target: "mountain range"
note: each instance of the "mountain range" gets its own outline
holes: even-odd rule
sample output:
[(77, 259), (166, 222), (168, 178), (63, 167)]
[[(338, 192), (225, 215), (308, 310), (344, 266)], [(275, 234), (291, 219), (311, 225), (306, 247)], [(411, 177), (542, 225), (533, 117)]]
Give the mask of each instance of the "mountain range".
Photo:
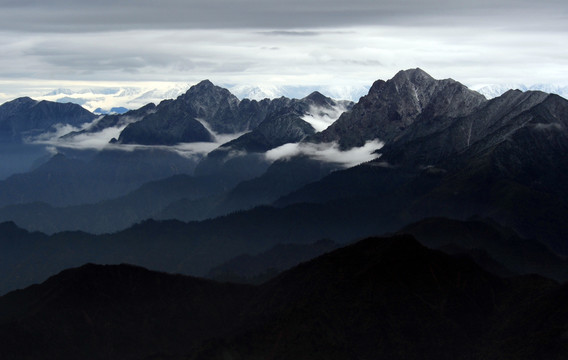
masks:
[[(449, 358), (456, 359), (541, 358), (560, 359), (567, 355), (564, 281), (568, 280), (568, 159), (568, 99), (540, 91), (510, 90), (490, 100), (453, 79), (437, 80), (418, 68), (398, 72), (391, 80), (377, 80), (357, 103), (331, 99), (316, 91), (301, 99), (242, 99), (205, 79), (176, 98), (123, 113), (77, 119), (46, 118), (43, 127), (23, 131), (21, 146), (49, 145), (56, 156), (38, 159), (32, 170), (0, 180), (0, 268), (6, 276), (0, 284), (0, 303), (0, 331), (6, 339), (6, 358), (57, 357), (66, 335), (73, 332), (86, 339), (65, 356), (76, 358), (188, 359), (235, 358)], [(238, 282), (242, 285), (151, 272), (138, 268)], [(25, 338), (34, 340), (34, 348), (18, 350)], [(5, 109), (34, 101), (20, 98)], [(21, 111), (21, 124), (35, 119)], [(155, 317), (141, 313), (157, 306)], [(54, 324), (54, 332), (47, 332), (45, 324)], [(84, 263), (133, 265), (101, 266)], [(11, 291), (45, 281), (24, 290)]]
[[(35, 95), (38, 99), (61, 103), (72, 103), (80, 105), (86, 109), (97, 114), (121, 113), (126, 109), (137, 109), (149, 103), (157, 103), (165, 99), (173, 99), (183, 94), (190, 88), (192, 84), (179, 82), (178, 83), (152, 84), (141, 86), (134, 85), (71, 89), (66, 87)], [(273, 99), (281, 97), (296, 98), (302, 98), (314, 91), (322, 92), (335, 99), (343, 99), (355, 101), (368, 92), (368, 86), (320, 86), (316, 87), (308, 86), (278, 86), (273, 84), (265, 85), (239, 85), (227, 84), (223, 86), (240, 99), (248, 99), (260, 101), (266, 98)]]
[[(34, 95), (38, 99), (62, 103), (72, 103), (77, 104), (96, 114), (121, 113), (129, 109), (137, 109), (149, 103), (156, 103), (164, 99), (175, 98), (187, 91), (191, 84), (187, 83), (169, 83), (146, 86), (118, 86), (91, 88), (79, 88), (75, 89), (65, 88), (55, 89), (46, 93), (41, 93)], [(266, 98), (271, 99), (280, 97), (301, 98), (314, 91), (318, 91), (336, 99), (344, 99), (356, 101), (368, 92), (370, 86), (351, 86), (347, 85), (339, 86), (278, 86), (273, 84), (267, 85), (236, 85), (226, 84), (225, 87), (240, 99), (262, 100)], [(557, 94), (568, 99), (567, 85), (535, 84), (531, 85), (516, 83), (510, 84), (471, 84), (470, 88), (480, 93), (489, 99), (499, 96), (511, 89), (518, 89), (522, 91), (540, 91)]]
[(221, 283), (195, 278), (154, 272), (128, 265), (105, 266), (89, 264), (62, 272), (41, 284), (0, 297), (0, 330), (3, 345), (0, 350), (3, 359), (57, 358), (62, 359), (231, 359), (254, 358), (296, 359), (395, 358), (418, 359), (497, 359), (513, 357), (517, 359), (562, 359), (568, 350), (564, 335), (567, 330), (566, 287), (537, 276), (501, 278), (484, 271), (470, 260), (427, 249), (409, 235), (384, 238), (369, 238), (301, 264), (262, 285), (255, 286)]
[(565, 98), (568, 98), (568, 86), (549, 84), (535, 84), (531, 85), (519, 84), (494, 84), (490, 85), (482, 85), (474, 86), (471, 88), (482, 94), (487, 98), (490, 99), (500, 96), (509, 90), (514, 89), (524, 91), (540, 91), (559, 95)]

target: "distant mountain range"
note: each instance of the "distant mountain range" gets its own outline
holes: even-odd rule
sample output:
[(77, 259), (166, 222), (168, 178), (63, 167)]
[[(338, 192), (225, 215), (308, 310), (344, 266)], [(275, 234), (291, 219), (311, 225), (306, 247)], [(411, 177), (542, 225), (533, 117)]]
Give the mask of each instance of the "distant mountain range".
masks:
[[(149, 103), (157, 104), (165, 99), (174, 99), (183, 94), (193, 85), (189, 83), (167, 83), (141, 86), (121, 86), (82, 88), (63, 88), (55, 89), (46, 93), (34, 95), (35, 98), (53, 102), (77, 104), (96, 114), (122, 113), (126, 110), (137, 109)], [(369, 86), (295, 86), (289, 85), (285, 86), (267, 85), (241, 85), (221, 84), (240, 99), (261, 100), (266, 98), (273, 99), (281, 97), (296, 98), (302, 98), (314, 91), (318, 91), (336, 99), (342, 99), (356, 101), (367, 93)]]
[[(0, 212), (4, 220), (14, 220), (28, 228), (51, 232), (69, 229), (81, 229), (89, 231), (114, 231), (120, 228), (78, 227), (76, 221), (56, 220), (59, 211), (39, 212), (33, 208), (45, 209), (46, 204), (30, 204), (40, 201), (56, 206), (81, 205), (124, 195), (144, 183), (177, 174), (192, 174), (194, 168), (196, 177), (218, 177), (224, 185), (218, 189), (224, 193), (207, 198), (185, 198), (181, 193), (169, 203), (139, 213), (162, 218), (200, 219), (271, 202), (293, 191), (298, 191), (279, 201), (279, 205), (314, 200), (324, 190), (326, 202), (349, 190), (356, 194), (377, 195), (376, 190), (368, 190), (360, 184), (349, 186), (342, 184), (342, 192), (326, 190), (328, 182), (340, 177), (340, 173), (300, 191), (300, 187), (344, 166), (329, 161), (356, 152), (371, 140), (379, 139), (384, 143), (380, 159), (374, 163), (387, 170), (390, 183), (384, 187), (397, 186), (394, 177), (403, 176), (398, 181), (422, 181), (421, 169), (428, 169), (427, 174), (437, 173), (449, 181), (458, 170), (463, 174), (458, 187), (462, 187), (483, 169), (478, 164), (488, 151), (510, 144), (512, 133), (530, 132), (521, 141), (535, 141), (534, 136), (561, 136), (553, 142), (543, 141), (538, 146), (558, 147), (523, 155), (524, 167), (512, 169), (514, 162), (499, 165), (495, 174), (500, 181), (521, 181), (522, 186), (529, 185), (537, 190), (565, 194), (561, 172), (549, 176), (544, 164), (564, 165), (564, 160), (555, 156), (563, 150), (564, 126), (562, 122), (564, 100), (541, 92), (510, 91), (490, 101), (453, 80), (435, 80), (419, 69), (401, 72), (389, 81), (378, 80), (357, 104), (337, 102), (316, 92), (300, 100), (283, 98), (272, 100), (239, 100), (227, 90), (203, 81), (175, 100), (168, 100), (120, 115), (108, 115), (77, 131), (71, 132), (57, 139), (62, 142), (106, 133), (108, 129), (117, 129), (120, 134), (107, 149), (83, 161), (73, 160), (74, 152), (70, 152), (69, 161), (51, 161), (31, 172), (8, 179), (0, 184), (5, 189), (0, 197), (0, 204), (13, 206)], [(179, 147), (170, 151), (162, 147), (183, 143), (196, 143), (211, 143), (210, 151), (188, 157), (179, 155)], [(422, 215), (450, 215), (448, 212), (430, 214), (415, 203), (412, 218), (417, 221)], [(506, 211), (500, 215), (508, 225), (526, 227)], [(118, 151), (129, 144), (140, 146), (155, 146), (154, 150)], [(331, 123), (321, 131), (315, 130), (314, 115)], [(458, 213), (466, 217), (487, 211), (478, 206)], [(563, 236), (561, 228), (546, 236), (550, 245)], [(286, 161), (274, 163), (274, 168), (266, 173), (274, 157), (267, 159), (267, 150)], [(291, 175), (287, 183), (275, 179), (272, 174), (283, 174), (281, 168)], [(543, 162), (527, 164), (537, 155), (548, 157)], [(334, 123), (335, 110), (339, 108), (347, 111)], [(222, 134), (233, 134), (233, 140), (221, 143)], [(536, 231), (525, 229), (527, 237), (542, 236)], [(17, 102), (3, 104), (2, 109), (14, 107)], [(488, 209), (494, 218), (496, 209), (492, 204)], [(142, 167), (143, 162), (164, 166)], [(36, 104), (31, 100), (22, 99), (22, 103)], [(356, 168), (345, 172), (351, 174), (361, 170)], [(124, 227), (132, 223), (116, 221)], [(160, 160), (151, 160), (158, 154), (162, 154)], [(128, 217), (132, 222), (145, 219)], [(56, 122), (46, 119), (46, 125)], [(439, 202), (448, 206), (448, 200)], [(335, 142), (339, 149), (332, 150)], [(162, 161), (168, 156), (170, 163)]]
[(99, 114), (103, 114), (116, 112), (120, 113), (124, 109), (137, 109), (149, 103), (157, 103), (165, 99), (175, 98), (185, 92), (191, 85), (183, 83), (170, 83), (165, 86), (156, 86), (100, 87), (84, 89), (70, 89), (60, 88), (41, 95), (39, 98), (49, 101), (63, 103), (74, 103), (82, 106), (90, 111)]
[(568, 99), (568, 86), (564, 85), (540, 84), (529, 85), (519, 84), (493, 84), (491, 85), (483, 85), (473, 86), (472, 89), (484, 95), (489, 99), (491, 99), (502, 95), (509, 90), (534, 91), (540, 91), (559, 95), (567, 99)]
[(30, 98), (20, 98), (10, 102), (0, 105), (0, 141), (5, 142), (14, 142), (18, 143), (23, 141), (28, 137), (52, 131), (56, 131), (55, 125), (60, 124), (64, 124), (72, 126), (80, 126), (95, 119), (95, 115), (75, 104), (63, 104), (44, 101), (37, 101)]
[[(168, 84), (152, 86), (104, 87), (81, 89), (68, 89), (62, 88), (53, 90), (49, 92), (34, 96), (38, 99), (63, 103), (75, 103), (96, 114), (122, 113), (127, 110), (137, 109), (149, 103), (158, 103), (165, 99), (173, 99), (186, 92), (192, 86), (187, 83), (168, 83)], [(341, 99), (357, 101), (368, 92), (369, 86), (305, 86), (247, 85), (235, 85), (227, 84), (223, 86), (240, 99), (249, 99), (259, 101), (266, 98), (273, 99), (284, 96), (290, 98), (302, 98), (314, 91), (320, 92), (334, 99)], [(493, 84), (479, 85), (475, 84), (469, 87), (490, 99), (499, 96), (511, 89), (518, 89), (522, 91), (540, 91), (557, 94), (568, 99), (568, 86), (564, 85), (544, 84), (535, 84), (531, 85), (513, 83), (509, 84)]]
[[(520, 359), (567, 357), (565, 288), (557, 283), (568, 280), (568, 99), (542, 91), (511, 90), (490, 99), (452, 79), (436, 80), (421, 69), (408, 69), (387, 80), (377, 80), (357, 102), (331, 99), (316, 90), (300, 98), (240, 99), (229, 90), (204, 80), (176, 97), (120, 114), (95, 115), (75, 105), (21, 98), (0, 106), (0, 118), (5, 135), (0, 145), (14, 150), (14, 160), (29, 148), (48, 151), (35, 159), (29, 170), (0, 180), (0, 295), (45, 280), (51, 275), (73, 267), (44, 283), (0, 297), (0, 333), (7, 344), (0, 357), (38, 358), (37, 348), (21, 347), (23, 341), (32, 341), (53, 359), (67, 335), (76, 334), (85, 340), (66, 355), (75, 358), (117, 358), (150, 359), (270, 358), (367, 358), (382, 354), (383, 358)], [(248, 283), (240, 286), (155, 273), (132, 266), (81, 266), (88, 262), (104, 264), (127, 263), (160, 271)], [(387, 239), (356, 240), (389, 233)], [(154, 318), (143, 311), (158, 307)]]

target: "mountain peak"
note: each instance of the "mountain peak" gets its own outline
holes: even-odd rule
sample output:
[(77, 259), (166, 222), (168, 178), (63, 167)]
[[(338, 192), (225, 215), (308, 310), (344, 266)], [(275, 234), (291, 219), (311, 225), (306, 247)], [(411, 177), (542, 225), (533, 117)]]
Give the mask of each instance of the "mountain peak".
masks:
[(400, 70), (393, 78), (393, 79), (398, 77), (399, 76), (405, 76), (410, 79), (415, 79), (424, 78), (432, 80), (434, 80), (434, 78), (426, 72), (420, 68), (413, 68), (415, 69)]
[(331, 99), (325, 96), (319, 92), (315, 91), (310, 94), (303, 99), (309, 101), (316, 105), (323, 106), (328, 105)]
[(414, 68), (416, 69), (401, 70), (393, 77), (391, 81), (397, 84), (409, 82), (417, 86), (421, 86), (422, 87), (436, 81), (434, 78), (420, 68)]
[(233, 95), (226, 89), (219, 87), (215, 85), (209, 80), (205, 79), (194, 85), (189, 88), (186, 93), (182, 95), (182, 97), (193, 96), (191, 97), (200, 96), (205, 96), (209, 97), (215, 94), (223, 94), (224, 97), (229, 97)]
[(355, 105), (350, 113), (343, 116), (319, 135), (315, 136), (321, 141), (339, 141), (341, 147), (346, 149), (356, 146), (363, 146), (366, 141), (377, 139), (388, 143), (400, 138), (417, 122), (431, 125), (422, 127), (424, 131), (423, 136), (437, 128), (431, 124), (433, 119), (440, 117), (451, 117), (455, 118), (469, 114), (475, 108), (487, 100), (481, 95), (468, 89), (463, 85), (451, 79), (437, 80), (419, 68), (399, 71), (393, 78), (387, 81), (377, 80), (370, 89), (368, 95), (364, 97)]
[(0, 106), (5, 111), (19, 111), (19, 109), (24, 108), (29, 108), (38, 103), (37, 101), (29, 97), (21, 97), (5, 103)]
[(199, 82), (199, 83), (194, 86), (197, 87), (204, 87), (202, 88), (211, 87), (215, 87), (215, 86), (210, 80), (206, 79)]
[(26, 96), (27, 97), (21, 97), (14, 100), (10, 103), (19, 104), (34, 104), (38, 102), (38, 101)]
[(234, 98), (238, 104), (238, 99), (227, 89), (214, 85), (210, 80), (206, 79), (201, 81), (197, 84), (189, 88), (189, 90), (185, 93), (185, 97), (190, 96), (194, 97), (199, 96), (212, 97), (210, 96), (219, 97)]

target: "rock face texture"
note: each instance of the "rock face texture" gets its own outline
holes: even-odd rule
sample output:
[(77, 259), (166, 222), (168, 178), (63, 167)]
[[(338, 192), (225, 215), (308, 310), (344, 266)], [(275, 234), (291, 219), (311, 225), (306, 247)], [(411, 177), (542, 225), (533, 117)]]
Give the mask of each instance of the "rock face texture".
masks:
[(397, 139), (414, 123), (428, 122), (434, 125), (429, 127), (429, 131), (435, 131), (437, 126), (443, 126), (445, 118), (454, 118), (469, 114), (486, 100), (482, 95), (470, 90), (463, 85), (453, 80), (436, 80), (420, 69), (415, 69), (398, 72), (392, 79), (386, 81), (378, 80), (373, 85), (366, 96), (362, 97), (350, 112), (346, 112), (333, 124), (326, 130), (311, 139), (323, 142), (338, 141), (343, 149), (361, 146), (368, 140), (379, 139), (387, 144)]
[[(265, 124), (260, 132), (265, 139), (261, 140), (270, 143), (276, 141), (271, 138), (278, 130), (282, 130), (282, 123), (288, 119), (295, 123), (301, 120), (302, 124), (290, 125), (283, 125), (295, 127), (292, 131), (294, 139), (313, 134), (313, 130), (309, 124), (300, 119), (312, 106), (332, 108), (337, 102), (318, 93), (314, 93), (301, 100), (282, 98), (272, 100), (266, 99), (259, 101), (246, 99), (241, 101), (226, 89), (213, 85), (209, 80), (205, 80), (191, 88), (184, 94), (173, 100), (164, 101), (158, 105), (153, 113), (146, 116), (140, 121), (130, 124), (122, 132), (118, 140), (119, 144), (170, 145), (183, 142), (208, 142), (215, 141), (215, 134), (237, 134), (255, 129), (265, 121), (276, 122), (277, 129), (272, 130), (272, 134), (267, 134), (269, 125)], [(278, 137), (285, 137), (286, 134), (277, 133)]]

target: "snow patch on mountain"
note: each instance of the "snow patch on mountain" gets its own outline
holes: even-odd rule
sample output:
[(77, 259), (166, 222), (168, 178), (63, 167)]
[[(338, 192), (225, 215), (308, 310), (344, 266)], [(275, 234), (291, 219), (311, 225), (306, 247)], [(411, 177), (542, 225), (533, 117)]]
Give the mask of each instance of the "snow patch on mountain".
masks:
[(253, 85), (224, 85), (229, 91), (240, 99), (249, 99), (259, 101), (266, 98), (271, 99), (278, 98), (283, 96), (289, 98), (301, 99), (313, 92), (317, 91), (325, 95), (334, 99), (344, 100), (348, 100), (357, 102), (360, 98), (368, 93), (369, 87), (365, 86), (287, 86), (265, 85), (251, 86)]
[[(35, 99), (65, 103), (70, 102), (80, 105), (92, 112), (100, 114), (111, 113), (121, 113), (115, 109), (137, 109), (149, 103), (157, 104), (163, 100), (176, 98), (186, 92), (194, 84), (184, 83), (166, 83), (160, 84), (117, 86), (81, 88), (60, 88), (48, 91), (34, 96)], [(366, 95), (369, 88), (364, 86), (281, 86), (267, 84), (269, 85), (222, 85), (240, 99), (262, 100), (266, 98), (271, 99), (282, 97), (301, 99), (314, 91), (318, 91), (334, 99), (358, 101), (360, 97)], [(7, 100), (7, 94), (5, 99), (0, 95), (0, 100)]]
[(282, 96), (286, 96), (287, 90), (283, 88), (277, 86), (271, 85), (263, 86), (241, 85), (237, 85), (235, 86), (228, 86), (227, 89), (239, 99), (248, 99), (260, 101), (266, 98), (271, 99), (278, 98)]

